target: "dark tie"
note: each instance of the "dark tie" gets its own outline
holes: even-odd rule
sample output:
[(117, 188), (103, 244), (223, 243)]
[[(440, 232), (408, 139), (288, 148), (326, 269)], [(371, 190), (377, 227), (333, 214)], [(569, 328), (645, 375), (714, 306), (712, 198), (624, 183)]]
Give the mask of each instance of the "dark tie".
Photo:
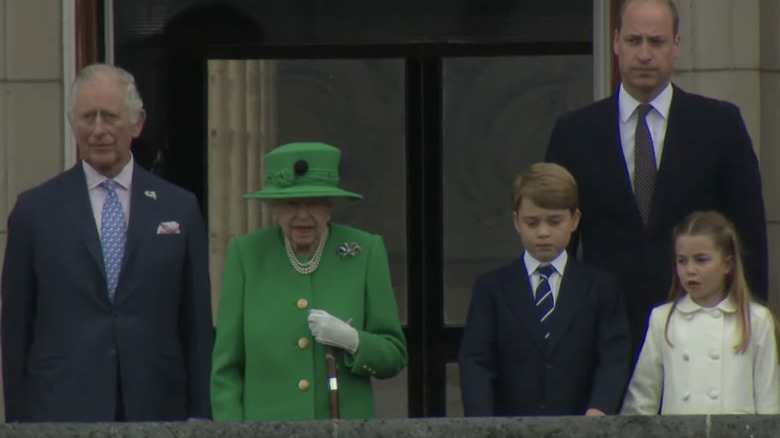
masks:
[(637, 124), (635, 134), (634, 165), (634, 191), (635, 197), (640, 214), (644, 224), (646, 225), (648, 221), (656, 178), (656, 162), (652, 138), (646, 120), (646, 115), (653, 107), (648, 104), (640, 104), (637, 109)]
[(546, 322), (553, 310), (554, 306), (553, 295), (549, 282), (549, 278), (555, 270), (553, 266), (549, 265), (538, 266), (536, 271), (540, 274), (541, 280), (536, 289), (535, 294), (535, 299), (538, 317), (543, 329), (545, 340), (549, 337), (550, 334)]

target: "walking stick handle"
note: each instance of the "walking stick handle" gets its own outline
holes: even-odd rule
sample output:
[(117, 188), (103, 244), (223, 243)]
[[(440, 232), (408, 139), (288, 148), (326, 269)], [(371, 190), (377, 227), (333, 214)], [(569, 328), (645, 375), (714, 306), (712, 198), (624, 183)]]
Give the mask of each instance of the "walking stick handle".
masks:
[(340, 417), (339, 408), (338, 385), (337, 363), (337, 359), (334, 347), (325, 345), (324, 348), (328, 371), (328, 383), (330, 407), (330, 415), (332, 419), (337, 419)]

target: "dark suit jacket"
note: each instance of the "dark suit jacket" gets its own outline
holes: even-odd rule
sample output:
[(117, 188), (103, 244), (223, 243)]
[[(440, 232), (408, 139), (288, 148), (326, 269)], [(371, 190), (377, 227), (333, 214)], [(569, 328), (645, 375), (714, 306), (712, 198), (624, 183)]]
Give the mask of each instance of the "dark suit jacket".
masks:
[[(636, 349), (642, 338), (650, 309), (666, 300), (674, 268), (672, 238), (673, 227), (693, 211), (717, 210), (727, 215), (734, 223), (743, 244), (744, 264), (748, 282), (755, 296), (763, 300), (767, 299), (768, 277), (766, 223), (758, 164), (749, 136), (737, 107), (731, 104), (688, 93), (675, 86), (648, 225), (643, 225), (637, 208), (621, 147), (617, 95), (563, 116), (556, 122), (545, 160), (561, 164), (569, 170), (578, 182), (582, 217), (579, 227), (584, 261), (617, 275), (624, 291)], [(574, 254), (577, 247), (571, 246), (569, 254)]]
[[(2, 351), (6, 421), (111, 421), (115, 418), (117, 379), (121, 379), (126, 420), (175, 420), (210, 416), (209, 383), (211, 347), (213, 337), (205, 228), (194, 196), (135, 165), (132, 186), (128, 238), (114, 302), (109, 301), (100, 242), (89, 198), (82, 163), (20, 196), (8, 219), (8, 234), (2, 281)], [(179, 221), (182, 234), (157, 235), (158, 224), (165, 221)]]
[(528, 277), (522, 258), (507, 266), (479, 277), (475, 284), (460, 350), (461, 389), (465, 415), (472, 416), (582, 415), (589, 408), (597, 408), (609, 414), (617, 412), (629, 374), (630, 341), (624, 306), (618, 284), (611, 275), (576, 261), (571, 256), (564, 271), (555, 308), (547, 321), (551, 337), (544, 339)]

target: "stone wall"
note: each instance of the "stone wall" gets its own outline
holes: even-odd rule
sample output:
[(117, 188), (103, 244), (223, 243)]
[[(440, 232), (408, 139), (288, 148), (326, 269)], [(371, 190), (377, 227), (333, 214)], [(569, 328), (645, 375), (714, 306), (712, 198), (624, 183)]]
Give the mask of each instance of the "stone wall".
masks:
[(673, 81), (685, 90), (712, 97), (727, 100), (739, 106), (759, 157), (764, 187), (764, 196), (767, 212), (770, 265), (770, 305), (776, 314), (780, 314), (780, 174), (777, 170), (780, 162), (780, 0), (674, 0), (680, 13), (681, 52)]
[(98, 424), (84, 425), (62, 424), (0, 425), (0, 438), (65, 438), (118, 437), (133, 438), (162, 437), (173, 438), (252, 437), (275, 438), (394, 438), (398, 437), (421, 438), (492, 438), (496, 437), (515, 438), (562, 438), (566, 437), (587, 438), (678, 438), (776, 438), (780, 429), (780, 416), (665, 416), (639, 417), (614, 416), (599, 418), (576, 417), (452, 419), (377, 420), (359, 421), (336, 421), (240, 423), (207, 423), (203, 422), (148, 424)]
[(764, 197), (767, 209), (769, 252), (770, 250), (770, 305), (775, 311), (775, 315), (780, 315), (780, 170), (780, 100), (780, 0), (762, 0), (760, 4), (758, 26), (760, 26), (760, 94), (761, 152), (760, 159), (764, 189)]
[[(0, 0), (0, 264), (2, 261), (6, 238), (6, 217), (20, 192), (36, 185), (60, 172), (63, 168), (63, 129), (64, 123), (62, 69), (62, 0)], [(0, 419), (3, 419), (2, 399), (0, 399)]]

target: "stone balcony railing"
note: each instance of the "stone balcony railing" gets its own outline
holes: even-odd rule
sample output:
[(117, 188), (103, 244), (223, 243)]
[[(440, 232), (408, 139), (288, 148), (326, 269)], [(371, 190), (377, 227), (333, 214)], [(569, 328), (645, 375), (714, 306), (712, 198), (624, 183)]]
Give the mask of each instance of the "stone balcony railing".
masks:
[(601, 418), (569, 417), (528, 418), (432, 419), (345, 421), (215, 423), (209, 422), (163, 423), (87, 424), (0, 424), (0, 438), (40, 438), (44, 437), (69, 438), (73, 437), (106, 438), (120, 437), (133, 438), (228, 438), (251, 437), (274, 438), (467, 438), (563, 438), (567, 437), (586, 438), (678, 438), (780, 438), (780, 416), (671, 416), (637, 417), (617, 416)]

